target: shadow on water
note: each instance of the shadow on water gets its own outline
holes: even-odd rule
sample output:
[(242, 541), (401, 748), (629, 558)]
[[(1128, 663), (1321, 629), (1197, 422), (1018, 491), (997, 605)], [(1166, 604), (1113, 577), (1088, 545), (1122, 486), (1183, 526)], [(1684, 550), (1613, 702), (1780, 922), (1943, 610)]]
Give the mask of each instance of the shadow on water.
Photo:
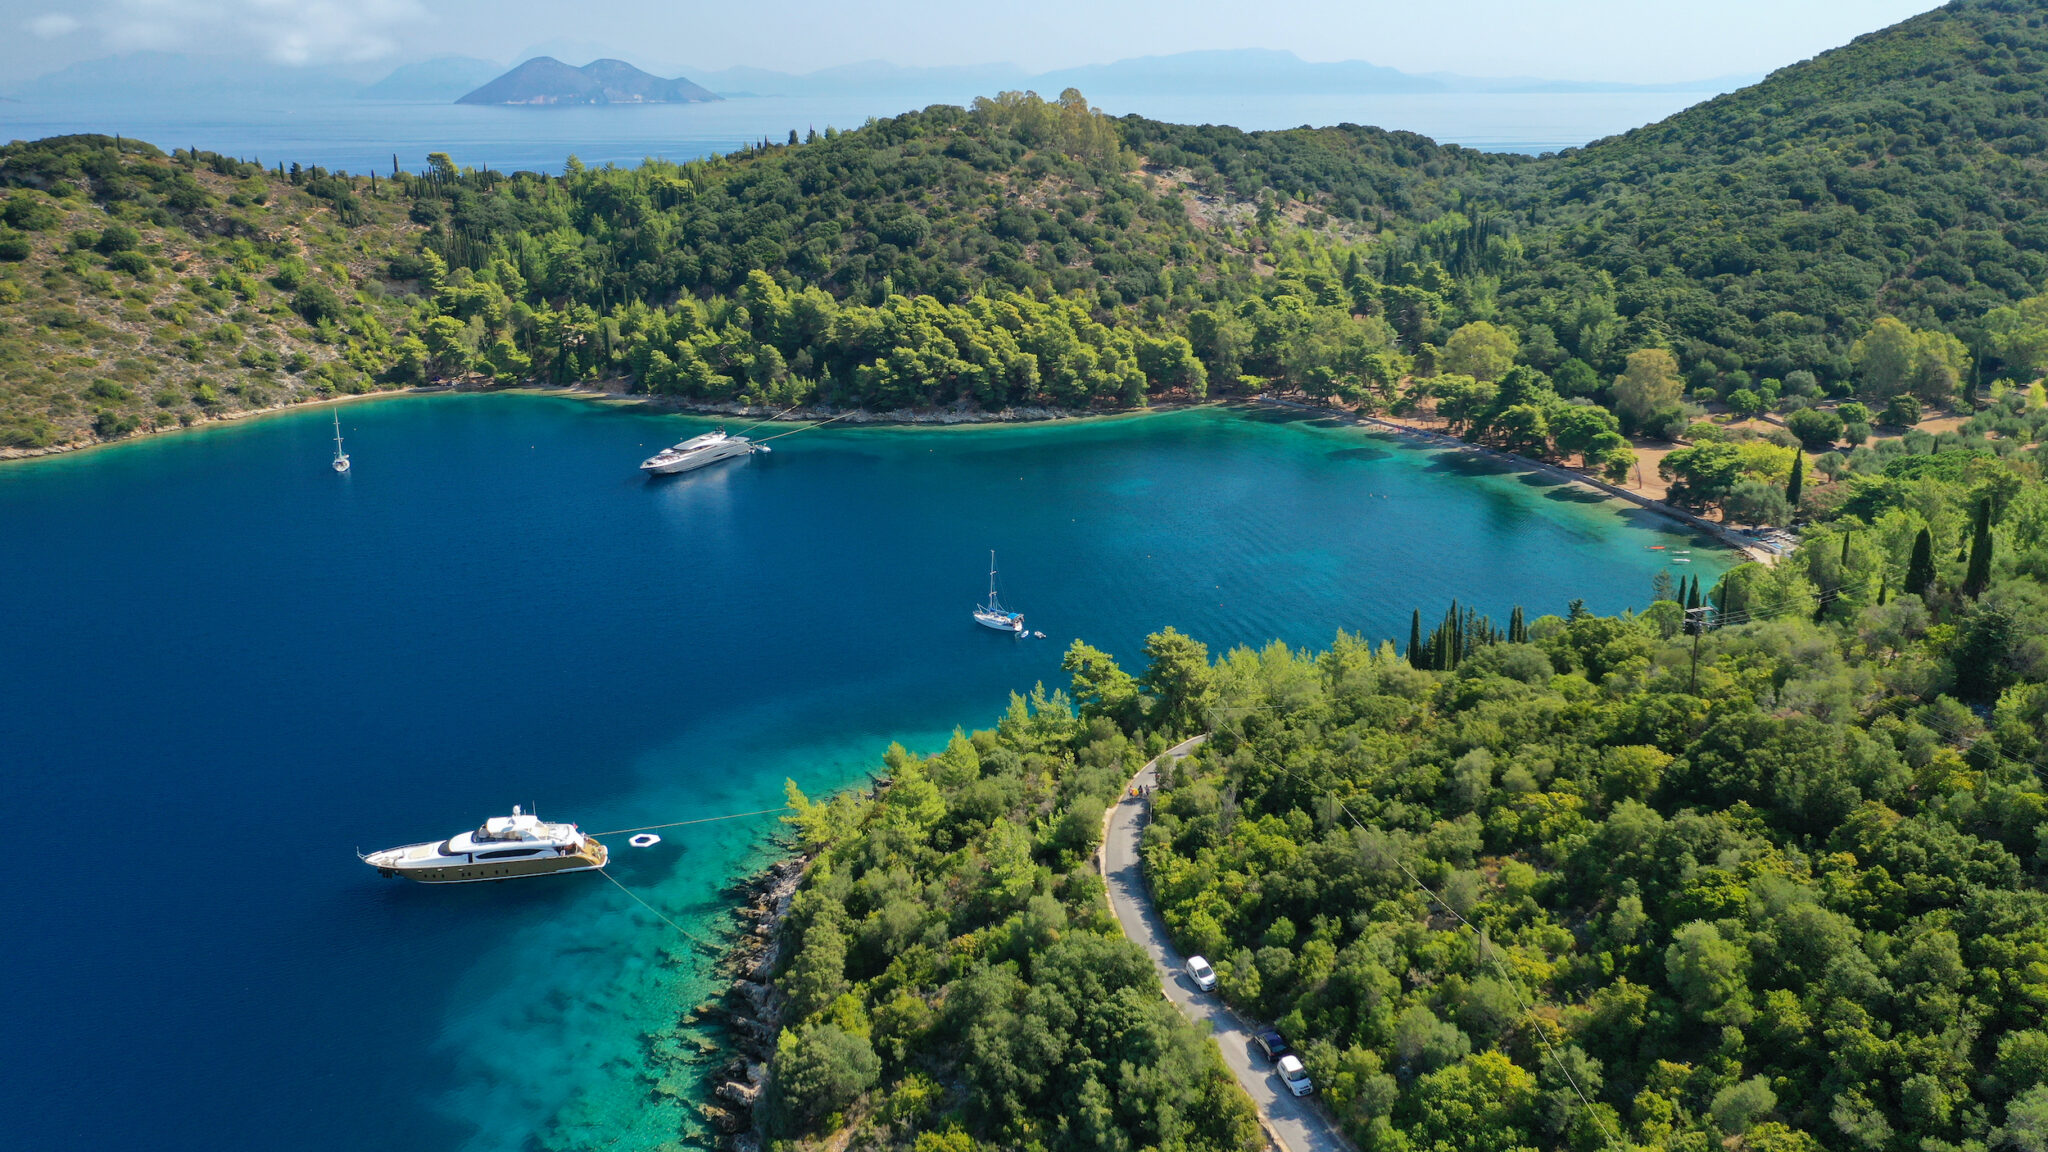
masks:
[[(1543, 493), (1545, 499), (1565, 503), (1593, 505), (1617, 499), (1603, 492), (1574, 484), (1557, 480), (1548, 480), (1549, 490)], [(1531, 484), (1540, 487), (1544, 484)]]
[(1277, 425), (1301, 424), (1316, 427), (1333, 427), (1342, 426), (1346, 423), (1316, 412), (1261, 405), (1248, 405), (1240, 407), (1233, 405), (1230, 410), (1236, 415), (1250, 422)]
[(1383, 449), (1370, 447), (1353, 448), (1334, 450), (1326, 453), (1326, 458), (1335, 461), (1373, 461), (1387, 459), (1393, 456), (1391, 452)]
[(1424, 450), (1433, 452), (1427, 471), (1453, 474), (1464, 477), (1501, 476), (1519, 471), (1509, 465), (1491, 458), (1453, 449), (1437, 449), (1432, 446), (1424, 446)]

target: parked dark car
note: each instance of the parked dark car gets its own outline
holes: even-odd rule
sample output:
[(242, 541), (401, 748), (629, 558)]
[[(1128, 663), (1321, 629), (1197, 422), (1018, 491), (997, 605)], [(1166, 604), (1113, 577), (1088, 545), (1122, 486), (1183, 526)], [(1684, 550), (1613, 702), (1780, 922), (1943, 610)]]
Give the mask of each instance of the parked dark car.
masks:
[(1270, 1063), (1277, 1062), (1281, 1056), (1290, 1052), (1291, 1048), (1281, 1034), (1273, 1030), (1266, 1030), (1255, 1036), (1255, 1042)]

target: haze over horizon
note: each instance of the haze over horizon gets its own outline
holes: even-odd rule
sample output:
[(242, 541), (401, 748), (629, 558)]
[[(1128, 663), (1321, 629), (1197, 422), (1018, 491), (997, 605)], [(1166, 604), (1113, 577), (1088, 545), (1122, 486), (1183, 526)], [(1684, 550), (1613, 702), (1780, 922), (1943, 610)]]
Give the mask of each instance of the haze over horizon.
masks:
[(904, 67), (1007, 66), (1035, 72), (1192, 51), (1253, 47), (1290, 51), (1310, 62), (1362, 60), (1407, 71), (1643, 84), (1768, 72), (1934, 6), (1926, 0), (1684, 1), (1653, 9), (1620, 0), (1451, 0), (1429, 8), (1387, 1), (1285, 3), (1251, 10), (1214, 0), (1126, 0), (1041, 7), (1033, 20), (916, 0), (889, 0), (857, 10), (816, 0), (768, 0), (742, 9), (707, 4), (659, 5), (652, 0), (601, 0), (565, 22), (558, 5), (518, 0), (0, 0), (0, 26), (19, 33), (0, 38), (0, 88), (83, 61), (142, 50), (231, 55), (295, 66), (345, 69), (368, 80), (399, 64), (451, 54), (514, 62), (540, 51), (613, 55), (664, 75), (743, 66), (796, 73), (879, 60)]

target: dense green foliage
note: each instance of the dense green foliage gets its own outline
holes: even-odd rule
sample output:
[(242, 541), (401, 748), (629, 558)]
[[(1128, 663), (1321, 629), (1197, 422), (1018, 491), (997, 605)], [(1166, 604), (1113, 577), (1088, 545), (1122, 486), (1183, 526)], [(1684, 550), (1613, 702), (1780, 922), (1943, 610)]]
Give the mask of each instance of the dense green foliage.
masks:
[[(2032, 430), (2048, 422), (2048, 404), (2018, 389), (1954, 433), (1896, 441), (1813, 477), (1814, 522), (1786, 561), (1736, 568), (1714, 586), (1660, 580), (1640, 615), (1511, 617), (1505, 629), (1456, 604), (1431, 631), (1414, 615), (1406, 651), (1344, 635), (1325, 653), (1238, 649), (1217, 659), (1171, 628), (1148, 639), (1141, 675), (1079, 641), (1064, 660), (1071, 693), (1014, 700), (1002, 724), (924, 760), (894, 749), (880, 799), (799, 800), (798, 828), (827, 851), (797, 905), (802, 945), (781, 980), (794, 1009), (776, 1068), (801, 1090), (777, 1106), (787, 1135), (850, 1120), (882, 1147), (1139, 1147), (1160, 1141), (1150, 1104), (1131, 1109), (1105, 1072), (1120, 1044), (1085, 1023), (1104, 979), (1170, 1029), (1143, 958), (1114, 939), (1088, 859), (1104, 806), (1144, 753), (1198, 730), (1214, 739), (1164, 776), (1143, 845), (1148, 879), (1178, 945), (1216, 961), (1224, 998), (1293, 1039), (1338, 1121), (1370, 1152), (1759, 1146), (1783, 1152), (1944, 1152), (2036, 1144), (2048, 1131), (2048, 491)], [(1230, 1098), (1189, 1047), (1172, 1058), (1179, 1078)], [(1050, 960), (1084, 938), (1086, 974)], [(1698, 644), (1685, 620), (1695, 605), (1712, 609)]]
[(1256, 1118), (1209, 1043), (1160, 996), (1150, 959), (1118, 932), (1091, 861), (1105, 810), (1142, 758), (1128, 738), (1108, 720), (1081, 723), (1063, 693), (1012, 699), (997, 729), (960, 737), (930, 759), (890, 749), (888, 784), (874, 797), (846, 793), (816, 805), (792, 790), (793, 827), (818, 856), (792, 906), (780, 987), (787, 997), (766, 1110), (772, 1133), (783, 1139), (848, 1127), (856, 1144), (948, 1152), (985, 1148), (1225, 1150), (1257, 1147)]
[(1180, 945), (1218, 960), (1222, 996), (1294, 1039), (1336, 1116), (1368, 1150), (1667, 1147), (1705, 1151), (1732, 1137), (1769, 1148), (1877, 1152), (2037, 1146), (2048, 1114), (2048, 786), (2048, 496), (2037, 448), (1992, 450), (1991, 425), (2042, 416), (2017, 395), (1946, 448), (1929, 439), (1834, 487), (1904, 486), (1903, 501), (1829, 510), (1784, 563), (1736, 568), (1709, 593), (1719, 625), (1700, 637), (1697, 668), (1684, 615), (1699, 589), (1665, 584), (1640, 616), (1548, 616), (1502, 631), (1456, 610), (1426, 643), (1417, 617), (1406, 654), (1342, 635), (1327, 653), (1240, 649), (1197, 669), (1180, 656), (1171, 698), (1200, 705), (1170, 711), (1158, 672), (1132, 679), (1101, 653), (1069, 660), (1084, 720), (1116, 719), (1159, 740), (1207, 728), (1214, 740), (1164, 779), (1144, 846), (1149, 879)]

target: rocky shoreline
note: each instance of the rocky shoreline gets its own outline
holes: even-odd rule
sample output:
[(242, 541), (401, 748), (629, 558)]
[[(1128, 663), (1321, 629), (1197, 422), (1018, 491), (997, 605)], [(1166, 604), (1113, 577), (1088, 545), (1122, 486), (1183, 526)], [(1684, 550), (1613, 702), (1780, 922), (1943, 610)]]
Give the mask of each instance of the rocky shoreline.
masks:
[(755, 1113), (767, 1086), (768, 1064), (774, 1051), (784, 997), (771, 981), (781, 957), (780, 929), (813, 856), (791, 855), (736, 883), (731, 891), (738, 905), (734, 913), (740, 924), (732, 950), (720, 963), (719, 972), (732, 980), (722, 997), (697, 1006), (692, 1015), (699, 1020), (721, 1020), (729, 1031), (735, 1056), (709, 1074), (709, 1100), (698, 1108), (703, 1119), (721, 1134), (723, 1146), (739, 1152), (757, 1152), (763, 1142), (760, 1118)]

